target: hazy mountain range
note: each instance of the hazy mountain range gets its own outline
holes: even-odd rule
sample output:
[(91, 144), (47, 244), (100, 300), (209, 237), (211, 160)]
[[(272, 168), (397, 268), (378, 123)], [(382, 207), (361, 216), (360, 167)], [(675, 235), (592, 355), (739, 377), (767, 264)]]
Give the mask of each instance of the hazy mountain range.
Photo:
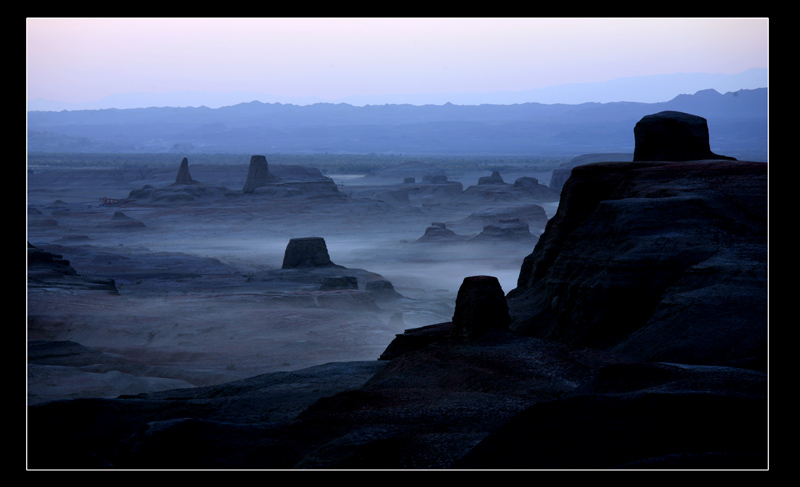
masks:
[(109, 96), (98, 100), (80, 103), (68, 103), (40, 98), (28, 101), (28, 111), (94, 110), (110, 108), (183, 107), (201, 107), (216, 108), (254, 101), (300, 105), (307, 105), (319, 103), (344, 103), (356, 106), (389, 104), (438, 105), (449, 103), (461, 105), (539, 103), (550, 104), (577, 104), (591, 102), (605, 103), (626, 101), (631, 102), (653, 103), (667, 101), (681, 94), (691, 94), (704, 89), (713, 89), (721, 93), (768, 86), (768, 69), (751, 69), (738, 74), (683, 73), (622, 78), (604, 82), (567, 84), (514, 92), (509, 91), (351, 96), (337, 99), (325, 99), (317, 97), (292, 97), (252, 92), (212, 93), (208, 92), (128, 93)]
[(634, 152), (633, 127), (643, 116), (666, 110), (681, 111), (704, 117), (708, 120), (711, 150), (719, 154), (757, 161), (766, 161), (768, 145), (768, 88), (757, 88), (722, 93), (711, 89), (676, 96), (668, 101), (656, 103), (626, 102), (563, 104), (526, 103), (507, 105), (460, 105), (456, 104), (430, 105), (393, 104), (360, 106), (324, 103), (299, 105), (253, 101), (214, 109), (206, 107), (175, 107), (65, 111), (57, 112), (38, 111), (28, 112), (28, 151), (33, 152), (110, 152), (272, 154), (281, 153), (399, 153), (407, 155), (480, 155), (571, 156), (596, 152)]

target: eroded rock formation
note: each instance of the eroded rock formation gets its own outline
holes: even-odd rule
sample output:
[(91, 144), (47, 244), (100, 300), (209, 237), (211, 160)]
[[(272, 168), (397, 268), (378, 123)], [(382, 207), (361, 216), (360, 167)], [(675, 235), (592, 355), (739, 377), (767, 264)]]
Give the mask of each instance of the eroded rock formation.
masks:
[(479, 337), (489, 330), (507, 330), (510, 321), (508, 307), (505, 295), (496, 276), (473, 276), (465, 278), (458, 292), (455, 311), (452, 320), (453, 324), (452, 335), (470, 338)]
[(452, 231), (446, 228), (446, 224), (441, 222), (433, 222), (425, 231), (424, 235), (415, 241), (413, 243), (449, 243), (465, 241), (467, 237), (459, 235)]
[(243, 193), (252, 193), (255, 189), (278, 181), (277, 177), (270, 173), (266, 157), (262, 155), (253, 155), (251, 158), (247, 177), (242, 190)]
[(645, 116), (634, 126), (635, 146), (633, 161), (684, 161), (710, 159), (736, 160), (734, 158), (715, 154), (711, 151), (709, 141), (709, 130), (706, 119), (695, 115), (673, 111), (665, 111)]
[(189, 171), (188, 159), (184, 157), (181, 162), (178, 173), (175, 180), (174, 185), (184, 185), (193, 184), (194, 182)]
[(292, 238), (288, 243), (284, 255), (282, 269), (310, 268), (319, 267), (341, 267), (335, 265), (330, 258), (325, 240), (320, 237), (307, 237), (303, 238)]
[(563, 189), (559, 208), (532, 253), (523, 262), (516, 289), (508, 293), (514, 332), (615, 352), (636, 360), (727, 364), (747, 360), (764, 361), (767, 336), (767, 164), (721, 160), (679, 162), (600, 163), (576, 167)]

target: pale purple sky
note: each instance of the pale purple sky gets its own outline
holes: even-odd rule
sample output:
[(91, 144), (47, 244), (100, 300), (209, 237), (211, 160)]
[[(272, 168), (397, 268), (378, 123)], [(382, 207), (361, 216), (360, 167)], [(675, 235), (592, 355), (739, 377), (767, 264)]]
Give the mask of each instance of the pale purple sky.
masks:
[(190, 91), (228, 92), (245, 91), (288, 96), (314, 96), (331, 100), (353, 95), (458, 92), (520, 91), (569, 83), (595, 82), (635, 76), (693, 72), (735, 74), (751, 68), (768, 68), (768, 18), (416, 18), (27, 18), (27, 97), (72, 102), (92, 101), (116, 93)]

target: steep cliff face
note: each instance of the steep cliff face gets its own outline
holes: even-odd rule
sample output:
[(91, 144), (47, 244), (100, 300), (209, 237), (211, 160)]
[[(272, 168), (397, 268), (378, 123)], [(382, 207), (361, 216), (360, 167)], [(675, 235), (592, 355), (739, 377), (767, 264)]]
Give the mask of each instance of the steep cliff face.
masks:
[(511, 329), (522, 334), (617, 352), (636, 360), (654, 360), (687, 363), (725, 363), (762, 357), (766, 348), (767, 320), (767, 164), (718, 160), (678, 162), (599, 163), (576, 167), (565, 185), (557, 214), (550, 221), (533, 252), (524, 260), (516, 288), (508, 294), (512, 322)]

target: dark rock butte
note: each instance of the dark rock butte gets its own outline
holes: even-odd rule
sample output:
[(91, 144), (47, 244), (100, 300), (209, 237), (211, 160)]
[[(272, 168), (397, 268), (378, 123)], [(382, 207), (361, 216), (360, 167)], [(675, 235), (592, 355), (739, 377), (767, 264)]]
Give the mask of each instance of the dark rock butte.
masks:
[(243, 193), (251, 193), (257, 188), (278, 181), (278, 178), (269, 171), (268, 163), (265, 156), (261, 155), (253, 155), (251, 158), (247, 177), (242, 190)]
[(455, 311), (452, 320), (453, 324), (452, 335), (470, 338), (478, 337), (491, 329), (506, 330), (510, 321), (507, 301), (497, 277), (491, 276), (472, 276), (464, 279), (457, 295)]
[(318, 237), (305, 237), (303, 238), (292, 238), (287, 245), (282, 266), (282, 269), (306, 268), (321, 267), (338, 267), (331, 261), (324, 238)]
[(734, 158), (718, 155), (710, 151), (709, 136), (709, 131), (706, 119), (698, 116), (676, 111), (665, 111), (645, 116), (634, 126), (635, 146), (633, 161), (681, 161), (713, 159), (735, 160)]

